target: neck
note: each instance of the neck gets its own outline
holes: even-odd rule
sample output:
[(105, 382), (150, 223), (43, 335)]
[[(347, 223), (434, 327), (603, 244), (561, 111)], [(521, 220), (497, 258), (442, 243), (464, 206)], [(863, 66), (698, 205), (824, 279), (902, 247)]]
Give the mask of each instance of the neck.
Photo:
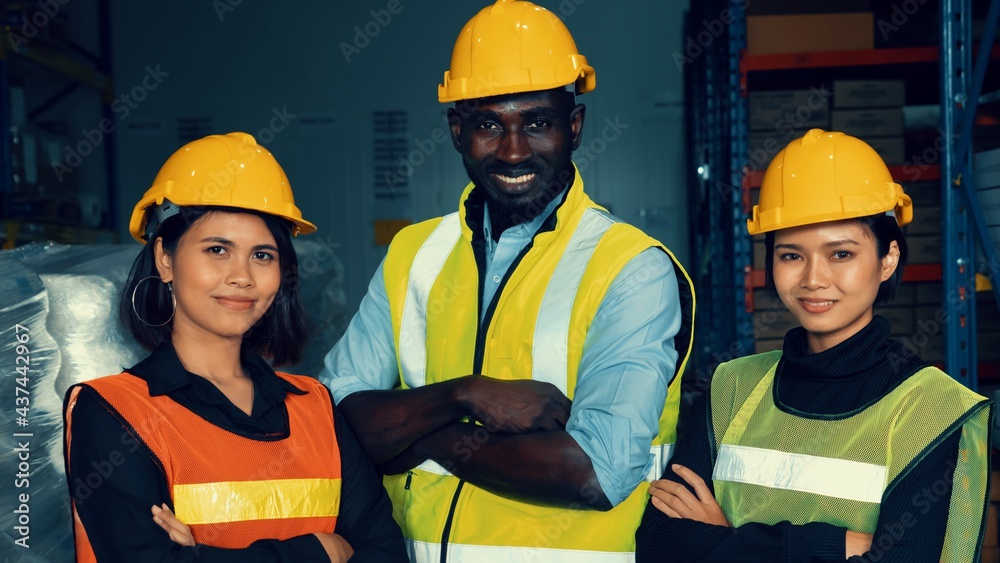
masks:
[(175, 325), (171, 333), (171, 342), (182, 365), (188, 372), (213, 381), (222, 383), (245, 378), (241, 360), (242, 339), (221, 337), (217, 335), (208, 335)]
[(538, 217), (554, 199), (575, 181), (575, 171), (571, 166), (567, 171), (559, 175), (560, 179), (565, 179), (568, 174), (569, 179), (566, 183), (554, 182), (544, 190), (533, 200), (526, 203), (512, 205), (497, 201), (489, 197), (489, 191), (482, 189), (488, 203), (492, 238), (497, 242), (503, 232), (509, 228), (532, 220)]
[(842, 343), (856, 334), (870, 324), (874, 316), (873, 310), (869, 309), (866, 313), (847, 326), (832, 332), (807, 332), (807, 343), (810, 354), (817, 354), (830, 349)]

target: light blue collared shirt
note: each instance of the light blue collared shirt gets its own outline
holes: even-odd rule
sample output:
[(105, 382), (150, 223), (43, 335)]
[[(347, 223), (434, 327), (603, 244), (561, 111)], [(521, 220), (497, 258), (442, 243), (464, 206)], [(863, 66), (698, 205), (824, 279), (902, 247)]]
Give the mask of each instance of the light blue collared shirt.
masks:
[[(678, 356), (673, 344), (681, 322), (678, 284), (671, 259), (656, 247), (641, 252), (625, 266), (610, 286), (588, 330), (566, 430), (589, 456), (605, 496), (616, 506), (627, 497), (651, 469), (650, 444), (659, 431), (659, 420)], [(344, 336), (327, 355), (320, 380), (328, 386), (337, 402), (357, 391), (393, 389), (399, 382), (389, 304), (381, 264)], [(495, 243), (491, 237), (488, 209), (484, 213), (483, 227), (486, 240), (486, 268), (483, 303), (489, 303), (510, 266), (549, 216), (563, 201), (561, 194), (536, 219), (506, 229)]]

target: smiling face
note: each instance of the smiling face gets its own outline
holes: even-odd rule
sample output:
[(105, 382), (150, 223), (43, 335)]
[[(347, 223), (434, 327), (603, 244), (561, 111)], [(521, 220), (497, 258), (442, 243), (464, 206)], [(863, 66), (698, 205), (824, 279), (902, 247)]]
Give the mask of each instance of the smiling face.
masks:
[(240, 339), (269, 309), (281, 285), (281, 272), (277, 247), (274, 237), (263, 220), (255, 215), (236, 212), (209, 212), (197, 220), (181, 237), (173, 254), (164, 251), (161, 239), (157, 239), (155, 252), (156, 266), (164, 282), (172, 282), (176, 305), (172, 328), (174, 335), (203, 339), (208, 338)]
[(510, 215), (519, 214), (524, 221), (533, 218), (559, 193), (566, 187), (565, 172), (572, 173), (571, 154), (580, 144), (585, 111), (583, 105), (573, 106), (571, 93), (550, 90), (500, 96), (481, 99), (471, 111), (461, 113), (454, 108), (449, 110), (453, 143), (462, 156), (467, 173), (475, 185), (483, 189), (492, 210)]
[(874, 237), (857, 220), (842, 220), (775, 231), (773, 255), (773, 281), (779, 297), (807, 332), (807, 339), (811, 353), (821, 352), (839, 344), (865, 327), (873, 319), (873, 305), (882, 283), (891, 277), (897, 266), (900, 254), (898, 244), (893, 240), (885, 257), (880, 258)]

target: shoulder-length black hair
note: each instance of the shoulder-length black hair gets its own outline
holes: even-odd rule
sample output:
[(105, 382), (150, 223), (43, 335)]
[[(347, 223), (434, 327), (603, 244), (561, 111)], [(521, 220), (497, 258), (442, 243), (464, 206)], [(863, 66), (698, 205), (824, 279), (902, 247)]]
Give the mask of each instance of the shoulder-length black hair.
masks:
[[(892, 240), (896, 241), (899, 248), (899, 258), (895, 272), (889, 279), (881, 283), (873, 305), (877, 305), (891, 301), (894, 297), (902, 280), (904, 267), (907, 263), (908, 249), (904, 234), (893, 216), (882, 214), (866, 216), (855, 219), (876, 244), (879, 260), (883, 258), (888, 254)], [(773, 293), (777, 293), (773, 277), (773, 264), (775, 231), (765, 233), (765, 287)]]
[(291, 242), (290, 227), (284, 220), (260, 212), (224, 207), (180, 207), (180, 213), (164, 221), (149, 240), (133, 263), (121, 297), (119, 314), (123, 324), (143, 347), (152, 350), (169, 338), (172, 330), (172, 320), (158, 327), (145, 323), (160, 323), (171, 317), (173, 308), (171, 296), (161, 282), (152, 279), (140, 284), (146, 277), (160, 276), (155, 264), (155, 240), (161, 237), (165, 253), (173, 254), (182, 236), (196, 221), (213, 212), (253, 214), (261, 218), (276, 241), (281, 273), (281, 284), (272, 304), (259, 321), (244, 334), (241, 354), (268, 357), (275, 366), (296, 363), (301, 357), (306, 344), (307, 334), (305, 311), (300, 298), (297, 256)]

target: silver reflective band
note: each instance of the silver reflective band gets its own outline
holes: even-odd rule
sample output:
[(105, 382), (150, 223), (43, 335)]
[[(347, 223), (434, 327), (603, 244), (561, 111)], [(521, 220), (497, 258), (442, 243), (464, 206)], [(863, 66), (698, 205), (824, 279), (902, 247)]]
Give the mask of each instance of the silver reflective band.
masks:
[(863, 502), (880, 503), (885, 489), (887, 470), (885, 466), (833, 458), (791, 453), (754, 447), (724, 444), (720, 448), (712, 480), (751, 484), (776, 489), (789, 490)]
[(411, 389), (426, 385), (426, 336), (428, 301), (431, 290), (461, 234), (461, 227), (457, 212), (444, 216), (435, 229), (417, 252), (410, 269), (401, 322), (398, 348), (403, 379)]
[(664, 444), (657, 446), (658, 445), (651, 446), (650, 451), (653, 462), (645, 478), (646, 481), (651, 482), (661, 478), (669, 460), (671, 459), (674, 448), (674, 444)]
[(545, 292), (536, 321), (532, 354), (532, 379), (553, 384), (565, 395), (567, 394), (568, 358), (568, 344), (571, 328), (570, 324), (574, 304), (583, 276), (600, 239), (615, 222), (612, 217), (592, 208), (585, 211), (558, 263)]
[[(634, 552), (607, 552), (507, 546), (484, 546), (448, 543), (447, 560), (459, 563), (536, 563), (540, 562), (551, 563), (631, 563), (635, 561)], [(408, 553), (411, 563), (439, 563), (441, 559), (441, 544), (422, 542), (406, 539)]]

